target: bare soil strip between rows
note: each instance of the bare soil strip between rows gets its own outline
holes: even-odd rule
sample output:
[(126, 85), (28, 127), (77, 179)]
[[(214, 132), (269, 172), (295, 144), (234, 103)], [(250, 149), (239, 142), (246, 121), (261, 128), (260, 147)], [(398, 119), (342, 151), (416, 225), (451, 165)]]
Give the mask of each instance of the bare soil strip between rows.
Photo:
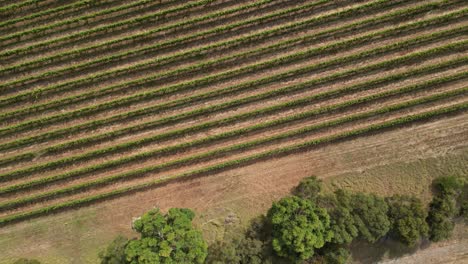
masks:
[(164, 178), (147, 182), (137, 185), (130, 186), (126, 188), (115, 189), (111, 192), (105, 193), (95, 196), (87, 196), (84, 198), (68, 201), (62, 204), (57, 204), (32, 211), (15, 214), (4, 217), (0, 220), (0, 224), (3, 225), (37, 216), (51, 213), (66, 209), (101, 201), (133, 192), (159, 186), (171, 182), (195, 177), (210, 174), (236, 166), (242, 166), (251, 162), (280, 155), (284, 155), (300, 151), (325, 144), (371, 133), (378, 130), (389, 129), (417, 121), (436, 117), (441, 115), (465, 111), (468, 107), (467, 102), (444, 108), (440, 108), (430, 112), (424, 112), (419, 114), (407, 115), (402, 118), (393, 119), (385, 123), (379, 123), (348, 131), (344, 133), (336, 134), (310, 141), (288, 146), (284, 148), (252, 155), (238, 160), (233, 160), (202, 169), (191, 171), (178, 175), (168, 176)]
[[(298, 111), (290, 111), (277, 117), (283, 117), (278, 120), (261, 120), (265, 125), (255, 128), (260, 120), (255, 123), (248, 123), (242, 127), (229, 128), (224, 130), (216, 140), (212, 140), (207, 138), (192, 139), (182, 143), (173, 144), (169, 146), (158, 146), (149, 147), (147, 152), (128, 153), (135, 158), (130, 158), (129, 161), (133, 160), (139, 163), (132, 165), (127, 163), (121, 164), (116, 169), (110, 170), (106, 169), (103, 174), (94, 172), (86, 177), (88, 181), (111, 174), (121, 173), (123, 171), (129, 171), (136, 170), (141, 167), (170, 162), (175, 158), (180, 159), (185, 156), (188, 157), (221, 145), (240, 143), (244, 141), (264, 138), (266, 135), (258, 133), (261, 132), (267, 132), (269, 137), (278, 132), (282, 133), (289, 130), (302, 127), (311, 122), (313, 123), (322, 122), (323, 117), (326, 117), (325, 121), (329, 119), (328, 115), (335, 115), (340, 112), (340, 117), (345, 117), (350, 114), (349, 110), (358, 112), (363, 110), (368, 110), (370, 106), (380, 107), (395, 103), (408, 97), (412, 99), (422, 96), (426, 96), (436, 94), (443, 92), (449, 92), (454, 89), (454, 85), (445, 86), (441, 84), (434, 87), (420, 86), (425, 89), (410, 90), (408, 94), (402, 92), (397, 99), (395, 94), (397, 94), (395, 90), (402, 89), (406, 83), (413, 87), (416, 80), (405, 80), (403, 85), (390, 85), (390, 87), (379, 87), (373, 91), (355, 94), (322, 100), (312, 101), (314, 106)], [(43, 179), (38, 179), (36, 183), (41, 183), (41, 185), (33, 185), (27, 182), (28, 189), (34, 186), (33, 192), (39, 191), (39, 187), (44, 184)], [(20, 194), (16, 191), (23, 190), (12, 186), (6, 187), (15, 189), (14, 197)], [(366, 102), (364, 98), (377, 98), (376, 101)], [(349, 105), (347, 101), (364, 102), (354, 105)], [(382, 94), (389, 94), (389, 98), (382, 97)], [(312, 116), (307, 117), (306, 113), (313, 112)], [(5, 194), (5, 188), (2, 188), (0, 193)], [(437, 74), (443, 76), (447, 75), (447, 72)], [(226, 130), (230, 130), (226, 137), (224, 135)], [(212, 133), (209, 138), (217, 138)], [(147, 155), (147, 153), (154, 153), (158, 155)], [(66, 185), (73, 184), (69, 180)], [(78, 169), (82, 164), (76, 164)], [(104, 164), (106, 161), (97, 161)], [(80, 179), (74, 182), (82, 181), (80, 175)], [(296, 117), (291, 120), (291, 115)], [(457, 85), (463, 87), (463, 83)], [(427, 79), (421, 77), (422, 81)], [(91, 165), (86, 162), (86, 166)], [(120, 167), (125, 164), (125, 168)], [(302, 122), (297, 123), (298, 119)], [(178, 155), (173, 158), (172, 155)], [(195, 144), (192, 142), (200, 142)], [(172, 149), (177, 151), (169, 151)], [(59, 186), (63, 187), (63, 183)], [(281, 127), (277, 126), (285, 125)]]
[[(434, 4), (430, 2), (429, 4), (422, 5), (422, 7), (426, 7), (427, 8), (426, 12), (430, 10), (437, 11), (443, 10), (444, 8), (448, 7), (457, 6), (456, 2), (449, 5), (443, 6), (442, 6), (436, 9), (434, 8)], [(51, 58), (50, 59), (46, 59), (40, 66), (41, 66), (43, 71), (44, 70), (50, 71), (50, 67), (44, 67), (44, 63), (46, 63), (50, 62)], [(368, 15), (370, 14), (366, 14), (356, 13), (357, 14), (353, 14), (353, 16), (358, 17), (361, 15)], [(20, 82), (23, 84), (27, 85), (28, 83), (19, 79), (20, 80), (16, 80), (16, 82)], [(169, 38), (173, 37), (171, 33), (170, 35), (165, 34), (164, 38)], [(380, 12), (384, 12), (388, 8), (382, 8), (382, 10), (377, 10)], [(349, 18), (347, 17), (343, 17), (340, 22), (344, 22), (343, 21)], [(94, 61), (86, 61), (88, 62), (82, 65), (88, 65)], [(161, 52), (159, 49), (156, 55), (160, 56)], [(27, 74), (29, 75), (34, 72), (26, 72), (22, 74)], [(411, 19), (416, 19), (416, 12)], [(72, 70), (78, 70), (78, 67), (77, 69), (75, 65)], [(257, 31), (257, 33), (262, 34), (262, 31)], [(111, 63), (107, 59), (106, 64), (107, 64)], [(100, 66), (95, 63), (91, 65), (98, 66)], [(184, 45), (186, 46), (181, 49), (186, 49), (187, 45)], [(81, 59), (85, 56), (80, 56), (79, 59)], [(102, 52), (97, 55), (102, 56)], [(77, 64), (77, 60), (76, 62), (75, 60), (73, 64)], [(106, 66), (101, 63), (101, 67)], [(114, 57), (114, 60), (117, 60), (117, 57)], [(14, 74), (10, 74), (9, 76), (14, 76)], [(96, 58), (94, 55), (93, 59), (96, 60)], [(193, 30), (189, 32), (193, 34)], [(134, 48), (133, 44), (130, 48)], [(129, 59), (127, 55), (126, 60), (128, 60)], [(131, 62), (135, 62), (132, 58)], [(120, 52), (120, 54), (126, 54), (121, 52)], [(358, 7), (362, 5), (356, 5)], [(110, 49), (108, 49), (104, 52), (106, 52)], [(135, 54), (131, 56), (135, 56), (137, 54)], [(21, 71), (17, 72), (21, 74)], [(398, 9), (397, 7), (393, 10)], [(8, 69), (4, 69), (3, 71), (7, 70)], [(67, 68), (62, 68), (63, 70)], [(28, 79), (32, 79), (30, 78), (28, 77)], [(316, 12), (318, 12), (317, 9)], [(70, 73), (70, 71), (67, 72)], [(425, 9), (421, 10), (422, 11)], [(210, 25), (212, 24), (211, 22)]]
[[(405, 91), (409, 89), (411, 90), (409, 91), (415, 90), (413, 89), (418, 88), (420, 89), (426, 87), (425, 83), (421, 84), (419, 84), (415, 86), (409, 86), (409, 88), (400, 88), (399, 90), (395, 91), (390, 91), (382, 93), (383, 94), (372, 95), (366, 98), (372, 98), (372, 100), (375, 96), (379, 96), (376, 98), (380, 98), (382, 95), (386, 95), (388, 94), (393, 96), (396, 93), (401, 93), (401, 91)], [(147, 156), (146, 152), (145, 154), (140, 154), (130, 158), (129, 157), (128, 161), (137, 160), (135, 161), (140, 161), (140, 159), (145, 157)], [(354, 101), (348, 101), (349, 99), (341, 103), (341, 104), (346, 106), (352, 103)], [(452, 76), (455, 76), (466, 77), (466, 72), (462, 72), (461, 74), (459, 73)], [(159, 153), (160, 151), (161, 150), (157, 150), (153, 151), (148, 153)], [(45, 183), (43, 179), (39, 179), (38, 183)], [(54, 180), (58, 176), (54, 176), (49, 179), (56, 181)], [(429, 83), (433, 83), (434, 82), (437, 84), (438, 81), (434, 80), (435, 81), (429, 81)], [(192, 143), (188, 143), (188, 146), (192, 147)], [(108, 164), (112, 165), (116, 162), (111, 162)], [(138, 167), (142, 165), (141, 161), (138, 165)], [(63, 177), (64, 176), (59, 176), (61, 177), (57, 179), (62, 179)], [(207, 140), (203, 140), (200, 142), (204, 142)], [(127, 159), (124, 158), (123, 161), (126, 161)], [(164, 154), (168, 151), (163, 151)], [(72, 173), (72, 174), (69, 175), (73, 175), (73, 171), (69, 173)], [(440, 79), (444, 81), (444, 78)], [(94, 167), (88, 167), (92, 169)], [(80, 172), (80, 170), (79, 170), (75, 172)], [(177, 163), (179, 161), (176, 161), (176, 165)], [(356, 102), (360, 102), (359, 100)], [(174, 149), (178, 149), (178, 146), (177, 148)], [(242, 131), (244, 130), (239, 130)], [(187, 159), (190, 160), (192, 159)]]
[[(340, 77), (339, 73), (338, 75), (336, 74), (332, 76), (335, 79), (340, 80), (339, 75)], [(368, 70), (372, 68), (373, 67), (365, 67), (362, 69), (368, 69)], [(133, 133), (136, 131), (133, 129), (128, 130), (133, 132), (131, 133)], [(286, 91), (290, 88), (284, 88), (286, 89), (282, 89)], [(350, 77), (346, 74), (344, 76)], [(384, 57), (380, 59), (385, 59), (385, 57)], [(154, 128), (154, 125), (151, 127)], [(398, 65), (397, 63), (396, 65)]]
[[(129, 105), (131, 103), (139, 102), (145, 99), (149, 95), (153, 96), (154, 92), (153, 93), (137, 95), (102, 104), (66, 113), (29, 121), (5, 128), (0, 129), (0, 133), (4, 136), (15, 132), (15, 133), (27, 130), (28, 128), (37, 127), (37, 123), (42, 127), (49, 126), (58, 123), (62, 123), (63, 121), (70, 122), (74, 118), (79, 118), (82, 116), (91, 117), (91, 115), (99, 113), (111, 108), (114, 113), (116, 108)], [(421, 39), (423, 40), (427, 38), (430, 43), (434, 41), (433, 38), (437, 39), (443, 37), (447, 38), (446, 34), (452, 35), (456, 35), (457, 31), (462, 32), (466, 31), (468, 28), (464, 26), (460, 28), (428, 35), (420, 36), (415, 39), (402, 42), (400, 43), (409, 49), (410, 44), (406, 44), (416, 41), (417, 45), (421, 46)], [(270, 67), (279, 63), (283, 63), (284, 59), (280, 58), (270, 62), (258, 64), (264, 67), (263, 65), (267, 65)], [(390, 45), (382, 48), (386, 52), (390, 51), (398, 47), (398, 45)], [(254, 69), (258, 71), (260, 67), (254, 65), (253, 69), (249, 68), (249, 72)], [(305, 53), (299, 53), (299, 58), (305, 56), (302, 54), (308, 54), (307, 52)], [(293, 55), (295, 58), (297, 55)]]
[[(39, 110), (44, 111), (48, 109), (52, 109), (52, 110), (61, 106), (59, 103), (61, 101), (55, 101), (58, 103), (53, 103), (53, 97), (47, 96), (49, 102), (46, 104), (38, 104), (37, 99), (31, 109), (34, 109), (34, 113), (37, 113)], [(164, 73), (163, 76), (168, 76), (158, 81), (167, 85), (168, 81), (170, 82), (171, 80), (170, 78), (178, 78), (175, 80), (179, 80), (185, 77), (185, 78), (189, 77), (193, 78), (195, 76), (192, 74), (182, 74), (183, 70), (179, 68), (175, 68), (175, 70), (169, 69), (178, 74), (172, 77), (171, 77), (170, 72)], [(22, 108), (15, 111), (3, 114), (2, 117), (7, 118), (15, 118), (15, 121), (20, 121), (18, 114), (23, 113), (27, 114), (28, 108), (23, 108), (27, 105), (23, 104), (20, 106), (19, 104), (16, 108), (22, 107)], [(83, 94), (79, 94), (75, 86), (74, 92), (79, 95), (79, 100), (69, 96), (68, 99), (60, 99), (68, 105), (69, 105), (73, 102), (77, 102), (77, 103), (81, 102), (90, 104), (89, 100)], [(236, 59), (234, 60), (230, 60), (216, 67), (216, 70), (221, 70), (220, 66), (227, 67), (233, 65), (239, 66), (241, 62), (237, 63), (237, 60), (240, 60), (244, 56), (234, 55)], [(200, 67), (196, 64), (194, 65), (190, 65), (186, 68), (194, 71), (199, 68), (200, 73), (206, 74), (209, 69), (205, 69), (208, 67)], [(141, 69), (138, 71), (138, 75), (150, 74), (154, 74), (154, 69), (150, 69), (143, 71), (141, 71), (145, 69)], [(128, 80), (131, 81), (135, 74), (131, 74), (131, 72), (127, 72), (123, 69), (120, 75), (124, 74)], [(268, 49), (266, 46), (264, 49), (259, 49), (264, 51), (259, 55), (265, 56), (274, 51), (274, 49)], [(135, 92), (144, 88), (145, 87), (133, 87), (138, 89), (133, 89), (130, 91)], [(90, 95), (92, 95), (95, 99), (100, 96), (94, 92), (91, 92)], [(242, 50), (241, 55), (245, 54), (245, 56), (251, 53), (244, 54), (247, 52), (252, 52), (248, 50)], [(293, 39), (291, 40), (286, 40), (286, 43), (293, 41), (292, 47), (299, 45), (294, 43)], [(410, 34), (411, 32), (402, 31), (402, 32), (397, 34)], [(252, 53), (251, 60), (257, 59), (261, 59), (262, 57), (255, 58)], [(300, 46), (304, 46), (308, 43), (301, 41)], [(318, 43), (319, 39), (314, 39), (313, 43)], [(441, 23), (437, 26), (443, 27), (445, 23)], [(273, 47), (278, 46), (280, 43), (271, 46)], [(285, 47), (281, 47), (280, 51), (285, 49)], [(384, 38), (390, 38), (390, 32), (389, 35)], [(196, 62), (200, 65), (200, 60)], [(110, 96), (108, 95), (104, 94), (101, 96)], [(64, 111), (65, 109), (61, 107), (61, 110)], [(299, 40), (304, 38), (300, 36)], [(281, 55), (278, 52), (276, 56)], [(113, 78), (111, 85), (115, 80)], [(74, 93), (70, 93), (69, 93), (66, 95), (70, 95)], [(453, 23), (457, 21), (457, 20), (451, 22)], [(95, 82), (92, 84), (94, 85), (97, 83)], [(219, 61), (218, 58), (215, 62)], [(197, 65), (198, 67), (193, 68)], [(289, 50), (288, 52), (293, 52)], [(155, 88), (153, 86), (151, 89)], [(247, 61), (242, 63), (249, 62)], [(118, 70), (118, 72), (122, 70)], [(89, 82), (91, 83), (91, 79)], [(18, 113), (14, 115), (14, 113)], [(450, 16), (450, 14), (447, 15)], [(52, 100), (52, 102), (49, 101)], [(51, 107), (45, 107), (50, 106)]]

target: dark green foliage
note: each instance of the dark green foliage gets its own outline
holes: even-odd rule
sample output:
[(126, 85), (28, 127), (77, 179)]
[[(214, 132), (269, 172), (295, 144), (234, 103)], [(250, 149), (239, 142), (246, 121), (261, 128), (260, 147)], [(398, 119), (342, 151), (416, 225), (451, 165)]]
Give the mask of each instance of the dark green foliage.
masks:
[(453, 218), (456, 214), (456, 204), (455, 199), (448, 195), (444, 195), (440, 196), (435, 196), (431, 202), (429, 208), (429, 213), (427, 218), (427, 222), (430, 228), (430, 239), (435, 242), (447, 239), (451, 236), (454, 226)]
[(367, 194), (359, 193), (351, 195), (350, 203), (352, 210), (352, 214), (356, 225), (359, 231), (359, 235), (364, 239), (371, 243), (375, 242), (382, 237), (386, 235), (389, 230), (391, 225), (387, 215), (388, 207), (384, 199), (372, 194)]
[(294, 189), (293, 194), (303, 199), (307, 199), (312, 201), (316, 201), (317, 198), (322, 189), (322, 181), (315, 176), (311, 176), (302, 180), (298, 186)]
[(426, 221), (427, 214), (420, 200), (415, 197), (395, 195), (386, 199), (389, 208), (388, 215), (392, 224), (391, 233), (396, 239), (408, 246), (413, 246), (418, 242), (421, 237), (427, 237), (429, 232), (429, 227)]
[(22, 258), (20, 259), (19, 259), (12, 264), (41, 264), (38, 260), (30, 259)]
[(434, 188), (441, 194), (438, 195), (451, 195), (451, 196), (460, 194), (464, 185), (463, 179), (459, 177), (451, 176), (448, 176), (444, 177), (440, 177), (434, 180), (433, 183)]
[(462, 216), (467, 224), (468, 222), (468, 201), (464, 201), (463, 203), (462, 201), (460, 212), (460, 216)]
[(293, 196), (281, 199), (280, 201), (274, 203), (268, 212), (267, 216), (272, 228), (272, 246), (277, 255), (288, 259), (294, 263), (300, 263), (312, 257), (316, 249), (323, 247), (325, 243), (331, 241), (333, 233), (329, 230), (330, 224), (329, 216), (325, 209), (320, 208), (310, 201)]
[(460, 195), (458, 196), (459, 212), (459, 216), (463, 218), (466, 223), (468, 224), (468, 183), (467, 181), (468, 179), (465, 178), (464, 186), (462, 191)]
[(236, 264), (241, 263), (241, 258), (238, 254), (237, 250), (239, 241), (236, 238), (231, 240), (223, 241), (217, 241), (209, 247), (208, 254), (206, 261), (207, 264), (224, 264), (222, 263), (231, 264)]
[(246, 232), (239, 232), (236, 230), (231, 231), (223, 241), (218, 241), (209, 247), (209, 254), (206, 263), (209, 264), (257, 264), (278, 263), (273, 261), (273, 254), (270, 243), (271, 243), (271, 239), (267, 225), (266, 218), (263, 216), (253, 220), (250, 226)]
[(122, 264), (127, 263), (125, 255), (125, 248), (128, 242), (128, 239), (122, 236), (118, 236), (117, 238), (113, 240), (109, 246), (104, 250), (99, 253), (99, 257), (101, 261), (101, 264)]
[(326, 264), (346, 264), (351, 255), (349, 250), (343, 247), (335, 247), (337, 248), (328, 249), (330, 250), (327, 249), (324, 255), (324, 259)]
[(264, 242), (260, 240), (248, 237), (236, 237), (226, 241), (217, 241), (214, 245), (210, 246), (209, 255), (207, 259), (206, 263), (211, 264), (260, 264), (265, 263), (264, 249), (265, 247)]
[(357, 237), (359, 233), (359, 231), (356, 225), (356, 222), (352, 213), (351, 202), (351, 195), (341, 189), (336, 191), (334, 195), (330, 195), (326, 197), (321, 198), (321, 203), (326, 208), (329, 213), (331, 221), (331, 229), (333, 233), (333, 237), (331, 242), (335, 244), (347, 244), (351, 243), (353, 239)]
[(447, 239), (451, 237), (453, 230), (455, 226), (454, 222), (454, 218), (461, 212), (461, 208), (458, 208), (457, 203), (457, 199), (463, 197), (462, 193), (465, 183), (462, 177), (448, 176), (446, 177), (440, 177), (433, 181), (433, 186), (436, 190), (436, 194), (430, 204), (429, 213), (427, 219), (430, 229), (430, 239), (433, 241), (439, 241)]
[(141, 234), (141, 239), (130, 241), (127, 245), (125, 251), (127, 261), (132, 264), (144, 264), (163, 263), (167, 264), (190, 263), (204, 263), (207, 253), (207, 245), (204, 240), (200, 231), (193, 229), (192, 224), (192, 220), (195, 215), (191, 210), (187, 209), (172, 208), (165, 216), (157, 209), (152, 210), (146, 213), (139, 219), (134, 222), (133, 228)]

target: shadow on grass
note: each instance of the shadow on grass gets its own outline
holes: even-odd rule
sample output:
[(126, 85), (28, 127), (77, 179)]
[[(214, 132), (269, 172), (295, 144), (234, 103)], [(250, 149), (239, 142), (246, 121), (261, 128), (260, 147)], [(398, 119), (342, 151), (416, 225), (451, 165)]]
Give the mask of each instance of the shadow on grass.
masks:
[(369, 243), (365, 241), (356, 241), (352, 243), (351, 249), (352, 257), (354, 261), (361, 263), (367, 264), (372, 263), (376, 263), (383, 260), (394, 259), (402, 257), (406, 255), (410, 255), (414, 253), (419, 250), (427, 248), (430, 244), (430, 242), (426, 240), (423, 241), (419, 244), (413, 247), (408, 247), (403, 244), (391, 239), (387, 238), (388, 239), (383, 239), (374, 244)]

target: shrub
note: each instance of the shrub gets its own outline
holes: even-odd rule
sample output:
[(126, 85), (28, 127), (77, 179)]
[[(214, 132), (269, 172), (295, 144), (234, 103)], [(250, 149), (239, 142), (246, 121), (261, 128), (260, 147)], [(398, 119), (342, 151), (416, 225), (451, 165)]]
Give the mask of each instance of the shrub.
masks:
[(109, 246), (104, 250), (99, 253), (99, 257), (101, 261), (101, 264), (123, 264), (127, 263), (125, 255), (125, 248), (128, 242), (128, 239), (122, 236), (118, 236), (117, 238), (113, 240)]
[(315, 201), (317, 198), (322, 189), (322, 181), (315, 176), (311, 176), (302, 180), (298, 186), (294, 189), (293, 194), (303, 199), (307, 199), (313, 201)]
[(429, 213), (427, 218), (427, 222), (430, 228), (430, 240), (435, 241), (435, 242), (447, 239), (451, 236), (454, 226), (453, 218), (456, 214), (456, 202), (452, 197), (447, 195), (441, 196), (435, 196), (431, 202), (429, 208)]
[(388, 215), (392, 225), (390, 233), (399, 241), (408, 246), (414, 246), (421, 237), (427, 237), (429, 232), (429, 227), (426, 221), (427, 214), (420, 200), (415, 197), (395, 195), (386, 199), (389, 206)]

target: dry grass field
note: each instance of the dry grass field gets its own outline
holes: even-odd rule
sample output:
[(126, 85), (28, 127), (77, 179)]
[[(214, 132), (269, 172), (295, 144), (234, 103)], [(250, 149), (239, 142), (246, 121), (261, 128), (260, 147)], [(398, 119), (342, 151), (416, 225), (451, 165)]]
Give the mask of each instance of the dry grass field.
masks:
[(466, 1), (360, 0), (356, 1), (298, 0), (204, 0), (198, 1), (176, 0), (65, 0), (0, 0), (0, 246), (3, 250), (2, 264), (20, 256), (32, 256), (50, 263), (95, 263), (98, 250), (118, 233), (130, 234), (131, 219), (153, 207), (190, 207), (200, 213), (197, 222), (209, 240), (221, 235), (217, 219), (235, 213), (241, 223), (266, 210), (273, 200), (285, 195), (303, 178), (313, 174), (325, 179), (329, 189), (340, 187), (379, 194), (412, 193), (426, 200), (430, 198), (429, 186), (432, 179), (447, 174), (468, 174), (468, 5)]

